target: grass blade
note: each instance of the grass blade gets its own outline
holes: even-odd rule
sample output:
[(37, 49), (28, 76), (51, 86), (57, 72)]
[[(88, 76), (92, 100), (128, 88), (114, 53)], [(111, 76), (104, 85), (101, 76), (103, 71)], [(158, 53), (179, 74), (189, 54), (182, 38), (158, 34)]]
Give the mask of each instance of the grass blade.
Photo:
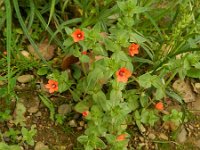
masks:
[(55, 10), (55, 6), (56, 0), (51, 0), (51, 3), (50, 14), (47, 26), (48, 26), (51, 20)]
[(40, 98), (46, 107), (49, 109), (50, 113), (50, 119), (54, 121), (55, 110), (54, 107), (53, 103), (45, 96), (43, 95), (39, 95)]
[(14, 0), (13, 1), (14, 6), (16, 13), (16, 15), (18, 19), (24, 33), (33, 47), (34, 49), (34, 50), (44, 63), (51, 69), (52, 69), (51, 67), (44, 58), (39, 51), (39, 49), (35, 42), (34, 41), (29, 34), (28, 29), (27, 29), (25, 24), (22, 18), (19, 8), (18, 1)]
[(11, 92), (11, 52), (12, 36), (12, 12), (11, 5), (9, 0), (5, 0), (6, 12), (6, 41), (7, 57), (7, 66), (8, 80), (8, 84), (7, 91), (9, 95)]

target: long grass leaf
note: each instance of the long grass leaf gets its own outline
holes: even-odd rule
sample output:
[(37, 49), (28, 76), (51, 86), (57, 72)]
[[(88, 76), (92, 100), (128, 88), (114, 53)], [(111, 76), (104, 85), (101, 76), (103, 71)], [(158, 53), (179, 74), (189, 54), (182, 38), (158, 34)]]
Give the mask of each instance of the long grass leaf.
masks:
[(5, 0), (6, 12), (6, 41), (7, 57), (7, 66), (8, 82), (8, 86), (7, 91), (9, 95), (11, 91), (11, 52), (12, 36), (12, 16), (11, 5), (9, 0)]
[[(54, 32), (50, 29), (42, 16), (40, 12), (36, 9), (35, 12), (36, 15), (42, 24), (43, 28), (45, 28), (50, 35), (53, 36)], [(58, 46), (62, 49), (64, 49), (62, 42), (56, 37), (58, 36), (55, 36), (54, 41), (55, 41), (57, 45), (60, 45)]]
[(50, 14), (47, 26), (48, 26), (53, 16), (55, 10), (55, 6), (56, 0), (51, 0)]
[(53, 103), (45, 96), (43, 95), (39, 95), (39, 96), (41, 100), (48, 109), (49, 109), (50, 113), (50, 119), (54, 121), (55, 110), (54, 107)]
[(144, 13), (145, 15), (150, 21), (153, 25), (157, 31), (159, 35), (162, 40), (164, 39), (160, 29), (157, 24), (155, 20), (146, 12)]
[(44, 58), (39, 51), (39, 49), (35, 42), (34, 41), (29, 34), (28, 29), (27, 29), (25, 24), (22, 18), (19, 8), (18, 1), (14, 0), (13, 0), (13, 4), (16, 12), (16, 15), (18, 19), (24, 33), (33, 47), (35, 52), (37, 53), (37, 54), (42, 60), (46, 65), (47, 63), (47, 65), (51, 70), (51, 67), (50, 66)]

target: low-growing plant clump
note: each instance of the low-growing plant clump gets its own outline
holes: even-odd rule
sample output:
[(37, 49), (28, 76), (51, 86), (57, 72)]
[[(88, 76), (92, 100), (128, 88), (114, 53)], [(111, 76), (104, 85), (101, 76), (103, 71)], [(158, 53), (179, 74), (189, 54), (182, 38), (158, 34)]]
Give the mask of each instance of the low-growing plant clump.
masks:
[[(77, 138), (80, 149), (91, 150), (103, 149), (114, 150), (139, 149), (148, 145), (142, 144), (133, 146), (132, 141), (134, 135), (144, 135), (148, 129), (159, 129), (163, 127), (170, 128), (172, 133), (177, 133), (189, 119), (191, 115), (188, 106), (198, 100), (199, 89), (198, 85), (200, 76), (200, 18), (199, 14), (200, 2), (196, 0), (177, 0), (173, 1), (137, 0), (73, 0), (29, 1), (5, 1), (0, 2), (0, 46), (1, 50), (0, 69), (0, 93), (1, 103), (0, 120), (5, 127), (2, 126), (0, 149), (32, 149), (35, 144), (34, 138), (37, 134), (37, 127), (27, 123), (27, 111), (32, 115), (44, 107), (48, 109), (50, 116), (45, 116), (55, 124), (63, 128), (76, 127), (75, 120), (82, 121), (81, 133)], [(32, 108), (27, 110), (26, 104), (20, 99), (19, 92), (25, 92), (26, 88), (36, 93), (37, 101)], [(156, 138), (154, 134), (148, 137), (155, 143), (163, 143), (155, 138), (168, 141), (168, 137), (161, 134)], [(145, 149), (159, 149), (158, 144)], [(138, 129), (138, 134), (133, 133), (132, 128)], [(71, 118), (74, 114), (78, 116), (72, 122)], [(179, 88), (174, 84), (180, 79)], [(64, 104), (62, 108), (58, 106), (60, 101)], [(175, 141), (177, 136), (172, 136), (171, 139)], [(50, 147), (45, 149), (56, 149)], [(195, 112), (199, 111), (198, 107)]]

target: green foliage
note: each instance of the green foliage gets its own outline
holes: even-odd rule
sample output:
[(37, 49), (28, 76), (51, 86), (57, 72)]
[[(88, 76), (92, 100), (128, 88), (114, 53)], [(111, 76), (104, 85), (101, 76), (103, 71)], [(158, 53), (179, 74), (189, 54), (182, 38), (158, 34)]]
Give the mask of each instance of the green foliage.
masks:
[(25, 106), (21, 103), (17, 103), (15, 113), (15, 117), (13, 122), (15, 123), (15, 125), (21, 124), (19, 125), (24, 126), (25, 126), (25, 123), (26, 119), (24, 115), (25, 115), (26, 110)]
[(34, 145), (34, 142), (33, 135), (34, 137), (37, 132), (36, 128), (35, 130), (36, 125), (32, 125), (30, 130), (26, 129), (28, 128), (22, 127), (21, 131), (22, 135), (22, 140), (28, 144), (32, 146)]
[(182, 122), (183, 114), (182, 112), (178, 112), (176, 109), (172, 109), (171, 113), (167, 115), (163, 116), (163, 120), (166, 121), (171, 121), (174, 122), (178, 127), (183, 121)]
[[(169, 96), (183, 105), (182, 98), (178, 95), (170, 88), (171, 82), (177, 76), (182, 79), (186, 77), (195, 78), (200, 78), (200, 68), (199, 45), (200, 41), (199, 30), (199, 2), (195, 1), (182, 1), (178, 0), (165, 2), (153, 0), (144, 1), (134, 0), (107, 0), (103, 1), (97, 0), (88, 0), (60, 1), (52, 0), (48, 2), (31, 0), (26, 2), (13, 0), (13, 4), (9, 1), (5, 1), (5, 10), (0, 8), (0, 28), (2, 38), (0, 38), (0, 47), (6, 47), (1, 45), (2, 41), (6, 45), (7, 55), (0, 60), (0, 70), (3, 72), (0, 77), (0, 81), (3, 81), (3, 86), (0, 90), (0, 97), (13, 96), (16, 83), (16, 75), (20, 74), (27, 71), (33, 71), (33, 73), (58, 82), (58, 92), (56, 96), (65, 96), (66, 93), (71, 93), (75, 105), (74, 109), (79, 113), (89, 112), (83, 117), (87, 123), (87, 127), (83, 135), (77, 139), (83, 145), (86, 150), (100, 149), (125, 150), (130, 137), (119, 141), (116, 136), (126, 133), (126, 128), (129, 123), (135, 122), (142, 133), (145, 125), (153, 126), (161, 118), (165, 121), (172, 121), (179, 125), (182, 121), (183, 113), (173, 110), (170, 114), (158, 116), (157, 112), (151, 106), (156, 100), (159, 101)], [(45, 60), (36, 43), (48, 38), (49, 44), (54, 43), (59, 47), (57, 52), (59, 59), (66, 54), (75, 56), (79, 58), (79, 62), (71, 66), (70, 71), (60, 71), (60, 68), (55, 68), (57, 59)], [(31, 145), (35, 144), (32, 137), (37, 133), (33, 126), (30, 131), (25, 128), (25, 119), (24, 114), (26, 110), (22, 103), (17, 103), (16, 110), (13, 122), (22, 126), (23, 141)], [(39, 95), (41, 100), (50, 112), (50, 119), (62, 125), (65, 118), (55, 113), (55, 104), (44, 94)], [(28, 43), (30, 43), (42, 61), (38, 60), (27, 59), (20, 54), (20, 50), (25, 50)], [(84, 34), (84, 39), (75, 43), (72, 34), (79, 28)], [(10, 112), (5, 111), (0, 113), (0, 121), (5, 121), (10, 119)], [(130, 48), (132, 43), (139, 44), (139, 49), (134, 56), (130, 55), (131, 50), (136, 51)], [(17, 131), (10, 129), (7, 136), (14, 138), (18, 135)], [(120, 72), (120, 68), (125, 68), (128, 73)], [(8, 145), (1, 143), (2, 147), (9, 149)], [(130, 73), (130, 77), (119, 79)], [(88, 54), (81, 54), (86, 50)]]
[(5, 131), (5, 136), (10, 138), (13, 140), (11, 141), (16, 141), (18, 136), (20, 135), (20, 131), (18, 130), (14, 130), (13, 128), (9, 128), (9, 129), (6, 133)]
[(0, 150), (21, 150), (20, 146), (16, 145), (7, 145), (6, 143), (2, 142), (0, 142)]
[(4, 111), (6, 112), (0, 112), (0, 120), (1, 122), (9, 120), (11, 117), (10, 112), (11, 111), (7, 109), (7, 110)]
[(54, 104), (44, 95), (39, 95), (39, 96), (41, 100), (48, 109), (49, 109), (50, 113), (50, 119), (54, 121), (55, 109)]

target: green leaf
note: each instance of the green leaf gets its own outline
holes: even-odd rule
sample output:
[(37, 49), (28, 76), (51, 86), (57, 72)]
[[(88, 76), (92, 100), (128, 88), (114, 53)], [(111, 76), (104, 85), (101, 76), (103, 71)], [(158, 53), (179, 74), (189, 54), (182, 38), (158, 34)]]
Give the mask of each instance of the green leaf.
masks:
[(111, 58), (118, 62), (125, 61), (125, 62), (129, 62), (130, 61), (129, 57), (125, 54), (126, 53), (122, 51), (118, 51), (114, 53), (113, 54)]
[(69, 35), (71, 35), (73, 31), (72, 30), (72, 29), (66, 26), (65, 28), (65, 32)]
[(55, 8), (56, 0), (51, 0), (50, 14), (48, 22), (48, 26), (53, 16)]
[(14, 121), (15, 125), (20, 124), (21, 126), (25, 126), (25, 123), (26, 119), (24, 115), (25, 115), (26, 110), (25, 106), (21, 103), (17, 103), (15, 113), (16, 113), (15, 120)]
[(110, 100), (112, 104), (112, 106), (116, 106), (119, 105), (119, 104), (122, 100), (122, 94), (121, 90), (112, 89), (110, 93)]
[(132, 92), (134, 91), (130, 90), (127, 94), (126, 92), (127, 97), (126, 98), (128, 102), (128, 106), (132, 111), (136, 110), (139, 106), (139, 97), (140, 96), (136, 95), (137, 94)]
[(77, 138), (78, 142), (81, 142), (79, 143), (84, 144), (88, 142), (88, 136), (84, 135), (82, 135)]
[(148, 121), (149, 117), (148, 119), (149, 115), (149, 112), (145, 109), (143, 109), (141, 113), (141, 122), (145, 124), (148, 124)]
[(103, 78), (103, 73), (101, 69), (99, 68), (95, 68), (94, 70), (90, 71), (90, 72), (87, 77), (87, 82), (88, 84), (86, 90), (88, 89), (92, 90), (96, 89), (94, 88), (97, 87), (98, 80), (102, 78)]
[(170, 121), (174, 122), (177, 126), (181, 124), (179, 123), (182, 123), (182, 119), (183, 113), (182, 112), (178, 112), (176, 109), (172, 109), (171, 113), (163, 116), (163, 121)]
[(99, 138), (97, 137), (95, 140), (95, 144), (97, 148), (104, 149), (106, 148), (106, 144)]
[(54, 121), (55, 109), (53, 104), (47, 97), (43, 95), (39, 95), (40, 98), (46, 107), (49, 109), (50, 113), (50, 119)]
[(88, 102), (85, 100), (82, 101), (76, 104), (75, 109), (77, 112), (82, 113), (84, 111), (89, 110), (89, 106), (90, 106), (89, 102)]
[(151, 77), (150, 73), (145, 73), (147, 74), (144, 74), (140, 76), (139, 75), (138, 81), (141, 87), (148, 88), (150, 88), (152, 83), (151, 84), (151, 79), (152, 75)]
[(56, 75), (56, 79), (58, 82), (58, 88), (59, 86), (58, 91), (61, 93), (67, 90), (71, 87), (72, 82), (69, 80), (68, 79), (68, 72), (67, 71), (63, 71), (62, 73), (61, 71), (61, 74), (57, 76)]
[(148, 105), (148, 97), (144, 92), (142, 93), (141, 94), (140, 99), (140, 103), (142, 107), (147, 107)]
[(94, 54), (99, 55), (106, 56), (107, 57), (108, 56), (107, 51), (105, 51), (103, 47), (98, 43), (93, 46), (93, 50)]
[(176, 93), (170, 89), (167, 89), (166, 92), (167, 95), (176, 100), (181, 104), (183, 104), (183, 101), (181, 96), (180, 96)]
[(113, 52), (120, 51), (121, 49), (121, 47), (117, 44), (110, 40), (111, 39), (106, 38), (105, 40), (104, 38), (104, 42), (105, 44), (106, 50), (109, 50)]
[(72, 74), (74, 78), (78, 80), (81, 76), (81, 70), (78, 66), (74, 65), (72, 65), (73, 74)]
[(156, 123), (154, 122), (157, 122), (159, 120), (159, 116), (158, 118), (154, 113), (154, 111), (146, 109), (143, 109), (141, 113), (141, 122), (145, 124), (148, 124), (152, 126)]
[(111, 144), (115, 142), (116, 140), (116, 136), (115, 136), (111, 134), (106, 134), (106, 136), (105, 137), (109, 144), (110, 143)]
[(36, 128), (35, 130), (36, 125), (32, 125), (30, 130), (25, 129), (27, 128), (22, 127), (21, 131), (23, 138), (22, 137), (23, 141), (24, 141), (28, 142), (26, 143), (32, 146), (34, 145), (34, 141), (33, 136), (35, 136), (37, 132)]
[(0, 150), (21, 150), (20, 146), (16, 145), (7, 145), (6, 143), (2, 142), (0, 142)]
[(139, 43), (137, 44), (143, 43), (149, 40), (146, 39), (146, 38), (141, 35), (140, 35), (136, 33), (131, 33), (130, 36), (130, 42)]
[(106, 98), (105, 94), (101, 91), (98, 92), (93, 94), (93, 99), (95, 102), (96, 103), (100, 106), (101, 106), (101, 108), (105, 111), (106, 111), (110, 110), (109, 103), (107, 102), (109, 102)]
[(186, 75), (189, 77), (194, 78), (200, 78), (200, 69), (192, 68), (189, 70), (188, 70)]
[(37, 71), (37, 74), (40, 75), (44, 75), (48, 73), (48, 68), (46, 67), (41, 67), (43, 68), (39, 68)]
[(84, 63), (88, 63), (90, 60), (89, 56), (85, 55), (81, 55), (79, 58), (80, 62)]
[(66, 52), (69, 52), (69, 49), (68, 51), (69, 47), (71, 47), (74, 43), (74, 42), (72, 38), (67, 38), (64, 42), (63, 44), (65, 47)]
[(163, 87), (159, 87), (161, 88), (157, 88), (156, 91), (155, 95), (155, 99), (158, 100), (162, 99), (165, 95), (165, 91)]

